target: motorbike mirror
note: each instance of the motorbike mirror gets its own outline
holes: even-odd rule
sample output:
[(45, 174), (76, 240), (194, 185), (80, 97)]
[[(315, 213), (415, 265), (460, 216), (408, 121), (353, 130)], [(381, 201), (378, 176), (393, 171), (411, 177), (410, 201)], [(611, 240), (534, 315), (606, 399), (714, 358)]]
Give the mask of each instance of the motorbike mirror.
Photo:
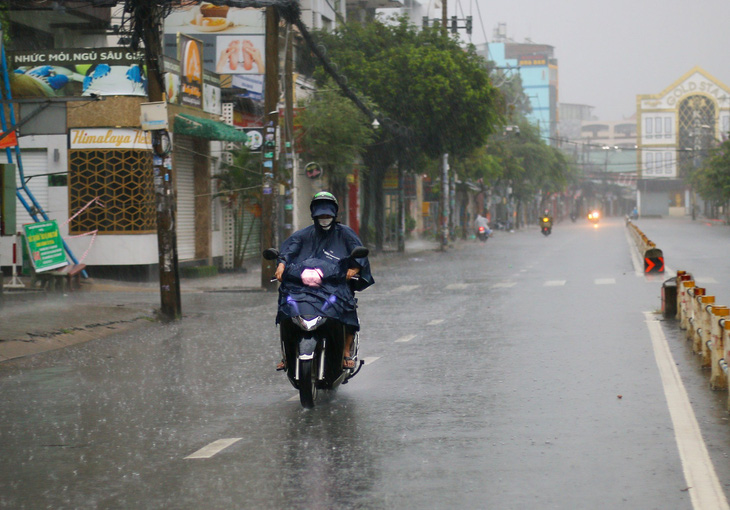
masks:
[(270, 248), (263, 251), (263, 255), (264, 259), (269, 260), (275, 260), (277, 259), (279, 255), (279, 251), (273, 248)]
[(362, 258), (367, 257), (369, 253), (369, 249), (365, 247), (361, 246), (356, 248), (351, 252), (350, 257), (353, 258)]

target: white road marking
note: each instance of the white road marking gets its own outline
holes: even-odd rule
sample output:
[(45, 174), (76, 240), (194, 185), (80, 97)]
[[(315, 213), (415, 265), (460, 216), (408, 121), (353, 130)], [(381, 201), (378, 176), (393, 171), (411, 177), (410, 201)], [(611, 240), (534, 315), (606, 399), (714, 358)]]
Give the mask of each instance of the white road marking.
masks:
[(412, 334), (411, 335), (407, 335), (400, 338), (395, 341), (397, 343), (405, 343), (410, 341), (416, 337), (418, 335)]
[(298, 393), (296, 395), (286, 400), (289, 402), (299, 401), (300, 399), (300, 397)]
[(461, 290), (465, 289), (469, 287), (469, 285), (465, 283), (452, 283), (454, 284), (450, 284), (445, 287), (446, 290)]
[(516, 285), (516, 283), (514, 282), (503, 282), (492, 285), (491, 288), (510, 288)]
[(420, 285), (404, 285), (395, 288), (391, 291), (392, 293), (409, 292), (414, 290), (420, 287)]
[(440, 324), (444, 322), (444, 319), (435, 319), (426, 324), (428, 326), (432, 326)]
[(365, 357), (363, 358), (364, 364), (366, 366), (374, 363), (379, 359), (381, 358), (379, 357)]
[(702, 437), (698, 423), (661, 326), (655, 315), (650, 312), (644, 312), (647, 326), (649, 330), (656, 361), (659, 370), (681, 460), (685, 479), (694, 509), (699, 510), (709, 509), (730, 510), (729, 506)]
[(223, 438), (215, 441), (202, 448), (188, 456), (184, 459), (206, 459), (215, 455), (224, 449), (241, 440), (243, 438)]
[(550, 281), (546, 281), (544, 284), (544, 286), (563, 286), (566, 284), (566, 280), (552, 280)]
[(595, 279), (594, 282), (597, 285), (606, 285), (615, 284), (616, 280), (613, 278), (604, 278), (600, 279)]

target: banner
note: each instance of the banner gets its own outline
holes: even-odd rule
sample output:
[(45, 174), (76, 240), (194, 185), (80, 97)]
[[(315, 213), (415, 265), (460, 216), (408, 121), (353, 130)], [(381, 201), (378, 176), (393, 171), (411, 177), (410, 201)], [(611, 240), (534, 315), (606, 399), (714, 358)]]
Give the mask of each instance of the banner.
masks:
[(54, 219), (49, 221), (26, 224), (24, 226), (26, 240), (31, 261), (37, 273), (51, 270), (68, 265), (64, 251), (63, 243), (60, 235), (57, 223)]
[(135, 53), (125, 49), (115, 48), (99, 48), (95, 49), (69, 49), (26, 51), (7, 51), (9, 66), (14, 70), (10, 75), (11, 91), (13, 98), (48, 97), (109, 96), (123, 95), (146, 96), (147, 81), (143, 65), (144, 57), (142, 53)]

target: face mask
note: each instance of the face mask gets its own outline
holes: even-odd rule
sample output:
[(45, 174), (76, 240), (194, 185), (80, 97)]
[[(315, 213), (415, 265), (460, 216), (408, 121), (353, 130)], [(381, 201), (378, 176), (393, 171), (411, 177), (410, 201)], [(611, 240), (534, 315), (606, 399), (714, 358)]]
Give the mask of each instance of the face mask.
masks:
[(320, 226), (321, 227), (325, 230), (329, 230), (334, 220), (333, 218), (318, 218), (318, 222)]

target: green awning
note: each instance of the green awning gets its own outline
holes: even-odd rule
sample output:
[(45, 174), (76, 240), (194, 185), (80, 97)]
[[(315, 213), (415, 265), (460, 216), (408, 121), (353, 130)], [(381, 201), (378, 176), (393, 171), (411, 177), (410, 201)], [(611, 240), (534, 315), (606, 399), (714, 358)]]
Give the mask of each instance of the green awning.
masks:
[(240, 131), (233, 127), (221, 122), (185, 114), (176, 114), (174, 120), (173, 133), (203, 138), (213, 140), (219, 140), (233, 142), (245, 142), (249, 139), (244, 132)]

